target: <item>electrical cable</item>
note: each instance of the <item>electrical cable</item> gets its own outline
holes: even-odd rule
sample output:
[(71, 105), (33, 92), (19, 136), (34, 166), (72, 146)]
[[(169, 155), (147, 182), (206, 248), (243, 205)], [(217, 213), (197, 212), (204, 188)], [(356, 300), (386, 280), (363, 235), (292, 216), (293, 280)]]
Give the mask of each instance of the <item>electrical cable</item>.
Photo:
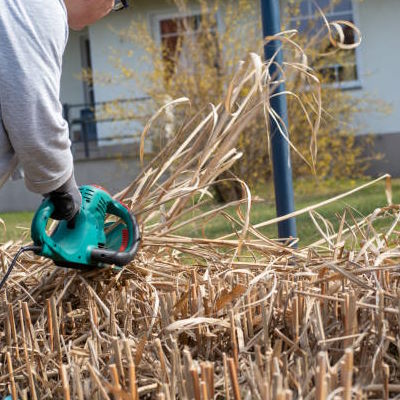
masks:
[(12, 271), (15, 265), (17, 260), (21, 254), (28, 251), (38, 252), (42, 251), (40, 246), (24, 246), (26, 247), (21, 247), (14, 257), (7, 271), (2, 279), (0, 283), (0, 292), (3, 287)]

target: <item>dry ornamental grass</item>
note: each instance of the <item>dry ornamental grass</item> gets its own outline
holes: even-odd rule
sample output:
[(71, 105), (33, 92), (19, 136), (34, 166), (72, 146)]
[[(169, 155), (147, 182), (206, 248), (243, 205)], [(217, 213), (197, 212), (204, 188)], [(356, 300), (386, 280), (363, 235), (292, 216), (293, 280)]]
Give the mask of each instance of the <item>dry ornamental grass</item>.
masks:
[[(108, 270), (85, 272), (56, 268), (51, 261), (30, 255), (22, 256), (1, 295), (0, 314), (0, 394), (22, 399), (133, 399), (143, 398), (174, 399), (258, 399), (393, 398), (400, 393), (399, 378), (400, 329), (399, 262), (400, 250), (398, 238), (399, 206), (391, 204), (389, 181), (387, 176), (388, 205), (358, 222), (350, 210), (343, 211), (337, 233), (316, 211), (319, 205), (295, 213), (310, 212), (323, 239), (306, 248), (295, 249), (294, 244), (286, 246), (263, 235), (259, 228), (277, 221), (263, 221), (254, 226), (249, 223), (253, 196), (244, 182), (242, 200), (205, 212), (200, 208), (211, 196), (210, 189), (222, 172), (241, 159), (235, 147), (238, 137), (251, 119), (264, 115), (279, 119), (268, 106), (275, 82), (258, 55), (251, 54), (246, 62), (241, 63), (222, 103), (203, 110), (194, 118), (184, 122), (173, 139), (127, 188), (115, 196), (123, 200), (139, 218), (144, 241), (135, 260), (118, 273)], [(316, 158), (316, 137), (321, 111), (318, 82), (298, 49), (299, 59), (284, 67), (304, 75), (314, 92), (313, 103), (303, 105), (310, 122), (310, 143)], [(224, 215), (232, 228), (232, 234), (215, 239), (178, 235), (182, 227), (210, 222), (217, 215)], [(2, 270), (6, 269), (21, 243), (8, 242), (0, 247)], [(384, 234), (377, 232), (372, 224), (383, 216), (393, 220)], [(162, 114), (162, 109), (146, 126), (142, 138), (144, 142), (154, 123)], [(278, 37), (288, 46), (296, 46), (289, 32)], [(169, 105), (180, 107), (188, 104), (188, 99), (178, 99)], [(238, 208), (235, 218), (226, 212), (230, 206)]]

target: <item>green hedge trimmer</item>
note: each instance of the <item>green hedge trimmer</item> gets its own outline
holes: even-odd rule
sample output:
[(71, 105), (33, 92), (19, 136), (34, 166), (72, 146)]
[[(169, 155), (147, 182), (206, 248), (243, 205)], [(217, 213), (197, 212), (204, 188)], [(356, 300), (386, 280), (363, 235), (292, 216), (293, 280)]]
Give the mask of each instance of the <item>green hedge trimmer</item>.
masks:
[[(60, 221), (52, 233), (48, 235), (46, 228), (54, 209), (54, 205), (49, 198), (45, 199), (35, 214), (32, 222), (31, 231), (33, 246), (22, 247), (16, 254), (0, 284), (0, 291), (10, 274), (20, 254), (26, 251), (32, 251), (41, 256), (51, 259), (58, 266), (85, 270), (104, 267), (108, 265), (114, 265), (118, 268), (130, 263), (137, 252), (141, 238), (138, 224), (135, 217), (123, 203), (112, 198), (110, 194), (100, 187), (92, 185), (79, 187), (82, 197), (82, 205), (79, 212), (72, 221)], [(105, 222), (107, 215), (112, 215), (118, 218), (115, 222)]]

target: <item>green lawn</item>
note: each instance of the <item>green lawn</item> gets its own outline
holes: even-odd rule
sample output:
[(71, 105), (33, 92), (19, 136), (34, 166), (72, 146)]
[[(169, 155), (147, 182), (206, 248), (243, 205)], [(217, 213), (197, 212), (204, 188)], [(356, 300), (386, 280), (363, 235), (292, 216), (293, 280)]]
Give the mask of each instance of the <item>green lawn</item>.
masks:
[[(341, 215), (346, 207), (350, 207), (356, 219), (368, 215), (376, 208), (386, 205), (385, 183), (382, 181), (374, 185), (341, 200), (318, 209), (319, 213), (330, 221), (335, 229), (340, 225), (337, 215)], [(369, 181), (356, 181), (344, 180), (321, 185), (311, 181), (295, 183), (295, 201), (297, 210), (323, 201), (359, 186)], [(271, 186), (257, 190), (256, 194), (264, 200), (259, 203), (253, 205), (251, 216), (251, 223), (255, 224), (275, 218), (275, 207), (273, 197), (273, 188)], [(180, 233), (201, 236), (203, 228), (207, 237), (214, 238), (232, 232), (232, 227), (226, 217), (218, 216), (209, 221), (205, 226), (201, 226), (197, 223), (182, 229)], [(306, 245), (322, 238), (308, 214), (297, 217), (297, 227), (301, 245)], [(393, 203), (400, 203), (400, 180), (393, 180)], [(261, 229), (262, 233), (269, 237), (273, 238), (277, 236), (277, 227), (272, 225)], [(374, 226), (383, 229), (388, 225), (388, 221), (382, 220)], [(235, 210), (230, 210), (229, 215), (236, 216)]]
[(31, 221), (33, 216), (33, 212), (20, 212), (16, 213), (0, 213), (0, 219), (4, 221), (6, 225), (6, 232), (0, 225), (0, 242), (4, 242), (10, 240), (17, 240), (22, 238), (25, 234), (29, 236), (29, 232)]
[[(356, 216), (368, 215), (376, 208), (386, 205), (386, 199), (384, 189), (385, 185), (383, 181), (375, 185), (318, 210), (323, 216), (331, 221), (336, 229), (338, 225), (338, 219), (336, 215), (342, 213), (345, 207), (352, 207)], [(328, 199), (360, 185), (368, 181), (357, 181), (343, 180), (320, 185), (313, 181), (296, 182), (295, 190), (296, 210)], [(19, 239), (25, 234), (29, 236), (29, 228), (33, 214), (29, 212), (21, 213), (10, 213), (0, 214), (0, 218), (6, 223), (7, 229), (5, 233), (0, 225), (0, 242)], [(255, 224), (273, 218), (275, 214), (273, 195), (273, 189), (271, 185), (265, 187), (261, 187), (252, 195), (257, 195), (263, 201), (253, 205), (251, 222)], [(297, 218), (298, 233), (302, 245), (308, 244), (320, 238), (320, 235), (308, 215), (303, 215)], [(225, 217), (219, 216), (209, 221), (204, 227), (207, 237), (214, 238), (232, 232), (232, 227)], [(203, 226), (197, 223), (183, 228), (179, 233), (201, 236)], [(393, 203), (400, 203), (400, 179), (393, 181)], [(270, 226), (260, 230), (269, 237), (276, 237), (276, 226)], [(229, 210), (229, 215), (236, 216), (235, 210)], [(385, 226), (385, 220), (377, 225)], [(212, 204), (208, 209), (219, 205)], [(201, 211), (206, 211), (205, 206)]]

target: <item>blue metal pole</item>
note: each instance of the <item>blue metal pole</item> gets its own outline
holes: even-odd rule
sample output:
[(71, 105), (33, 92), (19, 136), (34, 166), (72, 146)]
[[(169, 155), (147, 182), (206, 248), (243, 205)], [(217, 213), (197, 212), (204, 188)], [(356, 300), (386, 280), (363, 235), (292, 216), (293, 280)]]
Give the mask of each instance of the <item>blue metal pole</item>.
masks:
[[(271, 146), (276, 207), (278, 217), (288, 214), (294, 211), (294, 200), (292, 176), (292, 171), (289, 145), (278, 129), (277, 123), (271, 117), (270, 121)], [(281, 29), (279, 0), (261, 0), (261, 7), (263, 31), (264, 37), (273, 35), (280, 32)], [(271, 98), (271, 106), (282, 119), (288, 128), (287, 104), (285, 95), (280, 95)], [(279, 238), (297, 237), (295, 217), (278, 223), (278, 232)], [(272, 41), (265, 46), (265, 59), (268, 60), (278, 51), (281, 45), (281, 41)], [(277, 65), (271, 65), (270, 70), (270, 75), (280, 77), (280, 71)], [(276, 63), (282, 65), (283, 61), (282, 51), (280, 51), (275, 58)], [(285, 84), (281, 83), (274, 92), (277, 93), (285, 91)]]

